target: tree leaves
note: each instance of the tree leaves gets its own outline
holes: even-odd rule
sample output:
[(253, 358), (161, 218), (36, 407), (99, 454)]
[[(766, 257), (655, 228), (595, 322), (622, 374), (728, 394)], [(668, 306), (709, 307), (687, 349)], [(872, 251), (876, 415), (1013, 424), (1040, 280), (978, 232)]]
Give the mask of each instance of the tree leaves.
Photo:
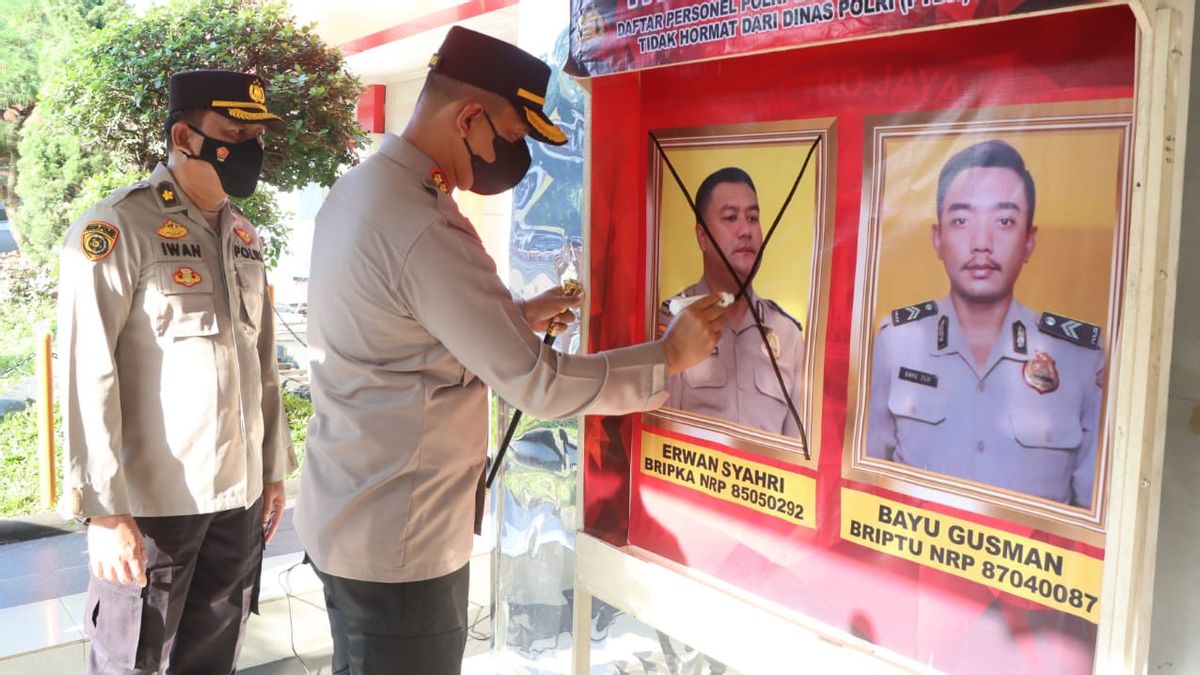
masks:
[[(97, 171), (148, 174), (165, 156), (164, 126), (171, 73), (197, 69), (224, 69), (257, 73), (267, 84), (268, 107), (284, 117), (290, 127), (284, 134), (268, 134), (262, 182), (285, 192), (313, 183), (330, 186), (344, 168), (357, 162), (354, 148), (364, 146), (365, 136), (356, 123), (355, 110), (362, 84), (346, 70), (341, 53), (322, 43), (309, 26), (297, 27), (286, 4), (279, 0), (179, 0), (150, 8), (142, 17), (129, 12), (105, 14), (102, 28), (85, 37), (41, 91), (39, 104), (45, 123), (34, 133), (69, 135)], [(279, 209), (259, 202), (248, 213), (257, 226), (278, 238), (284, 233)], [(20, 183), (21, 194), (28, 205), (26, 194), (64, 189), (61, 179), (46, 181), (33, 177)], [(62, 156), (52, 158), (42, 153), (43, 161), (66, 163)], [(33, 201), (52, 207), (46, 195)], [(40, 241), (57, 241), (54, 236), (40, 236)], [(69, 225), (62, 221), (59, 234)], [(33, 0), (0, 0), (15, 3)], [(30, 140), (32, 146), (46, 141)]]

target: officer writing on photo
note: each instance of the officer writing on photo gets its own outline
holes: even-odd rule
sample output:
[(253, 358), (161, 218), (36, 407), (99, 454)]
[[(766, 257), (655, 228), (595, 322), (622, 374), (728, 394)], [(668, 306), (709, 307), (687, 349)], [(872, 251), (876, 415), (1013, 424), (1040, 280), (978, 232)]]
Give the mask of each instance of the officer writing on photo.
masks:
[(940, 171), (937, 190), (937, 222), (931, 227), (932, 243), (950, 282), (950, 297), (897, 309), (883, 321), (874, 344), (867, 446), (867, 455), (1087, 509), (1092, 505), (1104, 362), (1099, 327), (1056, 314), (1031, 310), (1014, 299), (1014, 287), (1021, 270), (1035, 250), (1037, 228), (1033, 226), (1036, 201), (1035, 183), (1019, 153), (1009, 144), (994, 139), (973, 145), (952, 156)]
[(268, 111), (264, 83), (253, 75), (222, 71), (193, 71), (172, 76), (166, 128), (170, 156), (145, 180), (118, 190), (88, 209), (67, 233), (61, 256), (58, 319), (65, 405), (68, 508), (72, 516), (86, 519), (90, 575), (84, 629), (92, 642), (87, 673), (231, 673), (235, 666), (248, 614), (255, 607), (262, 550), (275, 531), (284, 510), (283, 478), (294, 465), (281, 405), (273, 327), (260, 240), (254, 228), (227, 199), (253, 193), (262, 165), (264, 132), (284, 130), (283, 120)]
[[(759, 297), (751, 288), (727, 309), (728, 320), (715, 350), (701, 364), (671, 378), (669, 406), (791, 437), (800, 435), (766, 351), (771, 349), (794, 402), (798, 399), (804, 352), (802, 325), (771, 300)], [(703, 277), (675, 298), (724, 292), (736, 295), (741, 281), (749, 277), (763, 242), (756, 189), (749, 175), (740, 168), (729, 167), (716, 171), (704, 179), (696, 193), (695, 205), (717, 241), (711, 241), (699, 222), (694, 230), (703, 258)], [(763, 340), (748, 309), (751, 302), (757, 310), (766, 329), (767, 343)], [(670, 320), (670, 299), (660, 305), (659, 328), (664, 330)], [(721, 249), (741, 279), (733, 279), (716, 249)]]
[(460, 27), (453, 27), (433, 60), (413, 117), (401, 136), (386, 135), (377, 152), (337, 181), (317, 217), (309, 293), (311, 370), (315, 410), (296, 510), (296, 529), (323, 584), (334, 645), (333, 672), (435, 675), (459, 672), (466, 640), (468, 569), (476, 504), (486, 458), (488, 386), (518, 408), (540, 418), (625, 413), (653, 408), (665, 401), (667, 377), (701, 360), (713, 347), (725, 314), (714, 295), (696, 304), (656, 342), (584, 356), (563, 355), (544, 345), (534, 332), (563, 327), (580, 301), (554, 289), (522, 303), (513, 302), (473, 227), (458, 210), (450, 193), (455, 187), (491, 195), (514, 187), (531, 164), (526, 138), (559, 145), (568, 139), (542, 112), (550, 67), (514, 46)]

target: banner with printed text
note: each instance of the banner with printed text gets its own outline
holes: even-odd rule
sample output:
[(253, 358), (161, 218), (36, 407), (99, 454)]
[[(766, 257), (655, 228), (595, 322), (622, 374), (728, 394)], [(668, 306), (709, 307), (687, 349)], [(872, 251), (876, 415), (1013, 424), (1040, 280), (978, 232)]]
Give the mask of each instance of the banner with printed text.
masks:
[(703, 59), (716, 58), (886, 32), (892, 32), (1083, 4), (1092, 0), (572, 0), (570, 57), (565, 69), (575, 76), (594, 76)]

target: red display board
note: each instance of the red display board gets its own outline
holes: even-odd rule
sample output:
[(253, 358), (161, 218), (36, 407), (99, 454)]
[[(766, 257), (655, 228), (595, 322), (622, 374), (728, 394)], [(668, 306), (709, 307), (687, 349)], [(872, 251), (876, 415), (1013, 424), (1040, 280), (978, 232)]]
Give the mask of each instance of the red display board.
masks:
[[(675, 269), (677, 256), (689, 256), (690, 221), (675, 230), (677, 189), (650, 137), (659, 138), (690, 192), (713, 166), (744, 163), (755, 177), (765, 231), (779, 209), (772, 171), (791, 182), (813, 142), (820, 146), (780, 227), (812, 230), (766, 255), (762, 271), (776, 305), (795, 320), (810, 348), (800, 359), (805, 374), (796, 388), (809, 448), (786, 432), (679, 409), (627, 418), (587, 418), (585, 437), (585, 529), (614, 544), (639, 546), (940, 670), (957, 673), (1091, 673), (1105, 541), (1111, 382), (1105, 365), (1117, 341), (1128, 205), (1136, 28), (1124, 7), (1088, 11), (710, 61), (594, 79), (592, 86), (590, 349), (594, 351), (642, 342), (661, 330), (659, 308), (694, 268)], [(948, 167), (982, 147), (1005, 146), (1022, 158), (1032, 181), (999, 202), (994, 241), (961, 243), (959, 251), (993, 250), (981, 258), (955, 259), (956, 230), (974, 208)], [(1003, 316), (1002, 345), (975, 355), (978, 390), (957, 389), (943, 355), (969, 323), (962, 289), (1003, 270), (1019, 273), (1014, 296), (1025, 314)], [(1036, 471), (1004, 471), (978, 458), (957, 461), (939, 445), (967, 400), (984, 405), (985, 384), (1007, 391), (995, 426), (979, 414), (967, 433), (1011, 435)], [(1070, 428), (1037, 423), (1047, 409), (1078, 422)], [(978, 176), (1009, 176), (987, 163)], [(998, 241), (1017, 236), (1006, 260)], [(957, 365), (973, 363), (965, 346)]]

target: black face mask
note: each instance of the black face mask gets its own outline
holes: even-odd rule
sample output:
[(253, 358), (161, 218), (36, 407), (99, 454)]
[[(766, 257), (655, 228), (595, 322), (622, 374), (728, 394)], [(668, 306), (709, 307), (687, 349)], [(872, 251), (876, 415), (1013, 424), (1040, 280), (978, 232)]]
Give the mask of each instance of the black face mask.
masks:
[(264, 157), (264, 152), (257, 138), (237, 143), (230, 143), (207, 136), (197, 128), (189, 124), (190, 128), (204, 139), (199, 155), (192, 155), (181, 149), (187, 157), (205, 161), (213, 166), (225, 193), (236, 198), (245, 198), (253, 194), (260, 176)]
[(474, 179), (470, 191), (483, 195), (494, 195), (510, 189), (517, 185), (529, 170), (531, 159), (529, 148), (524, 139), (513, 142), (507, 141), (497, 133), (490, 116), (485, 109), (484, 114), (493, 132), (493, 148), (495, 155), (495, 162), (487, 163), (482, 157), (474, 153), (467, 139), (462, 137), (470, 156)]

